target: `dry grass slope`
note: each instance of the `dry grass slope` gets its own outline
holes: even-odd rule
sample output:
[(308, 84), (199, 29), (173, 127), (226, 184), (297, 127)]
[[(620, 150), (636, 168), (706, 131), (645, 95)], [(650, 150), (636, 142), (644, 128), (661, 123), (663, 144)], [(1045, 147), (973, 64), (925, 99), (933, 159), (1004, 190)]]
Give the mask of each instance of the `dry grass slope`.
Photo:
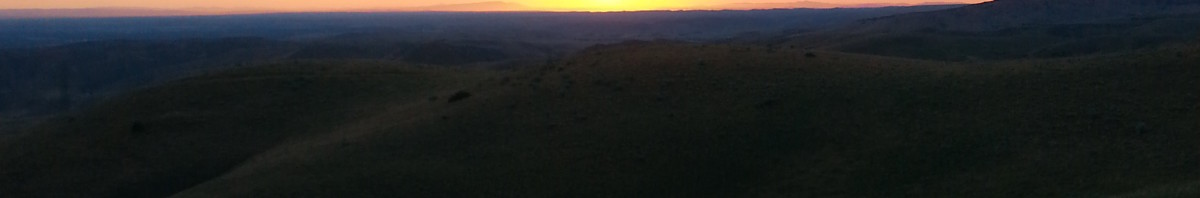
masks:
[(1157, 186), (1148, 188), (1124, 195), (1114, 196), (1114, 198), (1183, 198), (1200, 196), (1200, 182), (1191, 182), (1191, 183)]
[(52, 197), (160, 197), (172, 194), (220, 175), (251, 157), (289, 139), (307, 134), (328, 132), (342, 123), (358, 118), (362, 112), (373, 110), (371, 104), (397, 99), (423, 99), (441, 89), (459, 84), (455, 78), (471, 75), (453, 71), (407, 69), (372, 63), (302, 63), (298, 65), (288, 63), (189, 78), (112, 100), (80, 115), (61, 118), (4, 141), (0, 148), (0, 154), (5, 157), (0, 163), (6, 179), (0, 187), (3, 194), (19, 197), (47, 196)]
[[(828, 52), (769, 50), (763, 47), (661, 43), (628, 43), (593, 48), (561, 62), (515, 71), (454, 71), (376, 67), (276, 66), (199, 77), (117, 99), (72, 121), (44, 125), (32, 134), (6, 140), (0, 147), (0, 172), (17, 181), (0, 183), (0, 194), (66, 196), (78, 195), (208, 197), (466, 197), (1064, 197), (1122, 196), (1151, 187), (1193, 182), (1200, 174), (1199, 133), (1200, 58), (1195, 48), (1173, 48), (1111, 56), (976, 64), (934, 62)], [(461, 91), (471, 96), (451, 103), (447, 99)], [(64, 186), (91, 186), (77, 191), (61, 190)]]

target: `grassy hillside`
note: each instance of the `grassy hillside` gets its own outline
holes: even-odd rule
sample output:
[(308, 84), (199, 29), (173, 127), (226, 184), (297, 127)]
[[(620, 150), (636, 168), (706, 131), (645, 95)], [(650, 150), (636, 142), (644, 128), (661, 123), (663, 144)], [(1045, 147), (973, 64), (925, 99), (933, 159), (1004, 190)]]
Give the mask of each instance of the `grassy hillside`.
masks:
[(1132, 50), (1153, 49), (1168, 45), (1192, 41), (1200, 30), (1200, 2), (1183, 0), (1005, 0), (987, 2), (944, 10), (902, 14), (861, 20), (845, 26), (812, 32), (806, 32), (783, 38), (776, 44), (800, 48), (812, 48), (848, 52), (926, 59), (962, 61), (975, 60), (1006, 60), (1026, 58), (1057, 58), (1099, 54), (1120, 53)]
[(173, 196), (180, 197), (580, 197), (1083, 197), (1193, 193), (1195, 179), (1200, 175), (1200, 121), (1200, 50), (1191, 46), (1108, 56), (973, 64), (924, 61), (829, 52), (773, 50), (762, 47), (665, 43), (627, 43), (591, 48), (561, 62), (512, 71), (443, 70), (400, 66), (354, 66), (366, 63), (322, 63), (268, 66), (196, 77), (111, 100), (86, 113), (41, 126), (0, 143), (0, 173), (11, 179), (0, 183), (0, 194), (23, 196)]
[(459, 78), (474, 77), (469, 74), (452, 71), (408, 69), (374, 63), (318, 63), (294, 65), (289, 63), (190, 78), (114, 99), (84, 113), (59, 119), (35, 128), (16, 138), (6, 139), (0, 149), (3, 159), (0, 163), (7, 178), (0, 187), (4, 194), (19, 197), (39, 196), (64, 197), (155, 197), (166, 196), (219, 175), (257, 154), (266, 151), (288, 139), (314, 133), (322, 134), (360, 117), (360, 113), (374, 110), (370, 105), (386, 99), (423, 100), (440, 89), (457, 86)]
[(1195, 182), (1185, 183), (1151, 187), (1131, 193), (1117, 196), (1112, 196), (1116, 198), (1178, 198), (1195, 197), (1200, 196), (1200, 181)]
[(828, 35), (813, 35), (789, 42), (789, 46), (801, 46), (818, 45), (822, 48), (848, 52), (927, 59), (960, 61), (973, 60), (1006, 60), (1028, 58), (1058, 58), (1101, 54), (1122, 53), (1133, 50), (1154, 49), (1162, 46), (1193, 41), (1200, 29), (1200, 15), (1141, 19), (1135, 21), (1107, 24), (1037, 25), (998, 31), (982, 32), (971, 32), (949, 31), (939, 28), (931, 28), (916, 32), (832, 36)]

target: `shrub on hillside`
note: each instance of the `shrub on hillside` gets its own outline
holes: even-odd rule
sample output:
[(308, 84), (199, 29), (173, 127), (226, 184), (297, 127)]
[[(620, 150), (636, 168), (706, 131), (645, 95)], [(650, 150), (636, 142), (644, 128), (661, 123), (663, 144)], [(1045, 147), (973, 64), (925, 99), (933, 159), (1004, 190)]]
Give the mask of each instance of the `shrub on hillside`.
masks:
[(472, 96), (471, 95), (469, 92), (464, 91), (460, 91), (456, 93), (449, 97), (448, 102), (451, 103), (452, 103), (463, 100)]

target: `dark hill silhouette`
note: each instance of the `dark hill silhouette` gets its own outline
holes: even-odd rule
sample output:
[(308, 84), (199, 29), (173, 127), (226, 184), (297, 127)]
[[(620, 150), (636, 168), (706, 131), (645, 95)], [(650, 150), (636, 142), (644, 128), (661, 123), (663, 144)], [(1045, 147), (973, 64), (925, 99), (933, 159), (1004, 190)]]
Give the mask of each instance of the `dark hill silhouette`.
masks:
[(692, 44), (673, 42), (632, 42), (592, 48), (560, 62), (512, 71), (453, 70), (360, 62), (287, 63), (204, 75), (118, 97), (78, 115), (45, 123), (25, 133), (0, 139), (0, 193), (10, 196), (93, 197), (274, 197), (289, 196), (344, 197), (385, 196), (530, 197), (591, 196), (610, 197), (891, 197), (1026, 197), (1147, 195), (1198, 196), (1200, 125), (1200, 94), (1200, 63), (1200, 50), (1193, 46), (1082, 58), (996, 62), (977, 64), (936, 62), (808, 50), (772, 50), (763, 46)]
[(435, 41), (419, 45), (406, 54), (404, 60), (408, 62), (443, 65), (454, 65), (483, 62), (488, 62), (506, 60), (509, 56), (504, 52), (497, 49), (475, 46), (453, 44), (445, 41)]
[[(26, 171), (4, 171), (6, 180), (0, 187), (5, 196), (26, 197), (164, 197), (217, 176), (259, 153), (264, 152), (292, 138), (327, 130), (359, 117), (357, 108), (368, 108), (384, 99), (420, 100), (445, 86), (456, 87), (455, 78), (472, 76), (464, 73), (432, 69), (420, 71), (367, 62), (333, 66), (318, 64), (289, 64), (237, 70), (179, 80), (162, 87), (146, 89), (133, 94), (119, 97), (75, 117), (54, 120), (28, 134), (38, 137), (33, 142), (17, 143), (1, 138), (0, 152), (5, 158), (0, 166), (17, 166)], [(89, 175), (80, 180), (61, 180), (40, 176), (42, 171), (67, 171)], [(29, 191), (42, 185), (55, 186), (89, 185), (68, 191), (50, 192)], [(72, 154), (60, 155), (45, 149), (54, 147), (74, 150)], [(303, 115), (304, 118), (277, 115)], [(448, 81), (425, 81), (432, 78)], [(454, 76), (439, 77), (440, 73)]]

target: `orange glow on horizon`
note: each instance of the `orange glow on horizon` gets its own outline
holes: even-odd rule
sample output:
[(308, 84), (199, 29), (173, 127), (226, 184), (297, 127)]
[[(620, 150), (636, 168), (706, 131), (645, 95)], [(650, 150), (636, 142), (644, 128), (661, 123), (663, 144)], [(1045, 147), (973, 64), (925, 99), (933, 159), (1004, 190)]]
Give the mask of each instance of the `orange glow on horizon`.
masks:
[(288, 11), (329, 11), (398, 9), (428, 6), (502, 1), (522, 5), (530, 10), (553, 11), (618, 11), (661, 10), (707, 8), (719, 8), (723, 5), (746, 3), (755, 3), (781, 5), (805, 1), (847, 5), (868, 4), (907, 4), (912, 5), (928, 2), (944, 2), (981, 3), (989, 0), (406, 0), (402, 1), (390, 0), (255, 0), (251, 1), (241, 0), (106, 0), (102, 1), (92, 0), (72, 0), (12, 1), (0, 0), (0, 9), (47, 9), (70, 8), (143, 8), (166, 9), (195, 9), (199, 8), (210, 9), (242, 9)]
[(582, 0), (578, 1), (562, 1), (544, 2), (539, 4), (541, 9), (556, 11), (622, 11), (645, 10), (650, 10), (677, 7), (684, 7), (685, 4), (675, 1), (668, 0), (652, 1), (622, 0)]

